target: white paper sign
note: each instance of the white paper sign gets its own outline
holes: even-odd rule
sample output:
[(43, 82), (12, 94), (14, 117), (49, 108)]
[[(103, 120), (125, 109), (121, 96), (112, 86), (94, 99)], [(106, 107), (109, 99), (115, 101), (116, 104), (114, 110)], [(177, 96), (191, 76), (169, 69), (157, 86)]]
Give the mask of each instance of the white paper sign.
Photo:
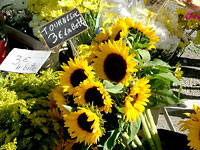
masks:
[(0, 70), (2, 70), (10, 72), (25, 73), (37, 73), (42, 66), (50, 55), (51, 53), (51, 51), (41, 51), (22, 49), (14, 48), (8, 55), (0, 66)]

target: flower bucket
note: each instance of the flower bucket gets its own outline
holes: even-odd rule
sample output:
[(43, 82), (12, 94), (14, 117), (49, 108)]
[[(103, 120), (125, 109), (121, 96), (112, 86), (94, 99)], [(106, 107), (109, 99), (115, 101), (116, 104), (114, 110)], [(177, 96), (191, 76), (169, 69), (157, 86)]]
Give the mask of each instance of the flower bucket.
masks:
[(188, 143), (187, 136), (184, 134), (176, 132), (163, 129), (158, 129), (158, 133), (161, 141), (163, 150), (190, 150), (189, 146), (187, 146)]

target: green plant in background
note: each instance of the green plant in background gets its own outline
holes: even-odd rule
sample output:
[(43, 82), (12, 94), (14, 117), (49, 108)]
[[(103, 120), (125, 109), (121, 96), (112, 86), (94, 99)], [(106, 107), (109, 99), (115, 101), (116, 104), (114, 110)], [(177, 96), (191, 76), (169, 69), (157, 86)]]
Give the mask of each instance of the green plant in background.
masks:
[(60, 126), (57, 120), (50, 117), (48, 113), (47, 96), (53, 87), (54, 88), (57, 82), (57, 74), (51, 70), (47, 70), (40, 73), (36, 75), (34, 74), (25, 74), (9, 73), (5, 78), (1, 76), (0, 79), (0, 116), (0, 134), (1, 132), (0, 141), (1, 149), (9, 149), (17, 147), (17, 149), (53, 149), (59, 142), (60, 133), (59, 132)]

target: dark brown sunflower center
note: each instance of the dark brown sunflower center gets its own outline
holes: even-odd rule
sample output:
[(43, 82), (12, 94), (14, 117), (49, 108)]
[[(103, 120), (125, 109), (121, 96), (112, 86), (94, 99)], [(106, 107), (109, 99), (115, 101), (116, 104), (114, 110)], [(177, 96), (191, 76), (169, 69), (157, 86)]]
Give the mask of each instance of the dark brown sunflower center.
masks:
[(92, 131), (91, 127), (94, 122), (95, 121), (90, 121), (88, 122), (87, 120), (88, 118), (86, 114), (84, 113), (82, 113), (78, 118), (78, 124), (80, 128), (86, 131), (91, 133)]
[(71, 74), (70, 81), (73, 86), (74, 87), (78, 86), (80, 83), (81, 82), (85, 80), (86, 78), (87, 80), (87, 77), (84, 72), (84, 69), (79, 69), (77, 70), (76, 70)]
[(82, 144), (80, 143), (74, 143), (72, 147), (72, 150), (81, 150), (82, 148)]
[(138, 97), (138, 94), (137, 94), (133, 96), (132, 95), (133, 101), (131, 101), (132, 106), (134, 106)]
[(184, 15), (183, 14), (179, 14), (178, 16), (180, 20), (184, 18)]
[(86, 91), (85, 96), (85, 98), (86, 102), (92, 104), (92, 102), (94, 106), (96, 106), (100, 107), (104, 106), (103, 100), (102, 97), (103, 96), (97, 88), (98, 87), (93, 87), (91, 88), (90, 88)]
[(127, 64), (125, 60), (124, 60), (122, 56), (114, 53), (112, 53), (108, 55), (104, 62), (104, 72), (108, 78), (112, 81), (118, 82), (122, 80), (125, 76), (126, 74)]
[(117, 34), (114, 40), (117, 41), (120, 39), (120, 34), (122, 30), (120, 30)]

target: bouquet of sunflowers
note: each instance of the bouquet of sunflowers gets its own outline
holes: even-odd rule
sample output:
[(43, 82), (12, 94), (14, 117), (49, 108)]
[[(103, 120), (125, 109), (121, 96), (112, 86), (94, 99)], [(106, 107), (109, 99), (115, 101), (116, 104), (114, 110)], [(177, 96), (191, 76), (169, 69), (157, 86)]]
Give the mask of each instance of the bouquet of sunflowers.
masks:
[[(180, 85), (180, 78), (182, 73), (178, 65), (178, 70), (156, 56), (152, 57), (154, 49), (154, 52), (169, 45), (165, 43), (173, 42), (168, 36), (163, 37), (164, 29), (159, 31), (158, 26), (154, 27), (150, 21), (139, 21), (134, 17), (124, 17), (114, 16), (113, 22), (109, 22), (105, 28), (100, 28), (96, 30), (98, 26), (98, 20), (101, 1), (73, 1), (55, 0), (50, 2), (46, 0), (40, 1), (28, 0), (29, 4), (26, 9), (31, 12), (32, 18), (28, 26), (32, 27), (34, 36), (40, 39), (39, 30), (39, 26), (61, 15), (75, 6), (79, 8), (83, 15), (89, 27), (89, 31), (79, 35), (76, 40), (80, 57), (71, 58), (66, 63), (61, 65), (63, 71), (59, 71), (59, 82), (55, 88), (48, 94), (48, 99), (47, 103), (49, 107), (48, 113), (55, 124), (55, 128), (58, 140), (53, 139), (49, 141), (54, 149), (101, 149), (105, 150), (110, 149), (124, 149), (161, 150), (162, 146), (150, 109), (156, 106), (176, 104), (181, 102), (179, 98), (181, 89), (176, 97), (171, 88), (172, 84)], [(168, 27), (165, 35), (170, 35), (179, 29), (171, 31), (172, 27), (168, 24), (173, 22), (173, 20), (158, 19), (159, 14), (156, 19), (152, 19), (152, 23), (157, 19)], [(173, 39), (178, 42), (174, 47), (183, 41), (172, 35)], [(190, 28), (182, 27), (186, 24), (182, 24), (181, 28), (185, 30)], [(36, 138), (40, 139), (43, 137), (37, 134)], [(178, 26), (178, 17), (175, 19)], [(194, 25), (199, 24), (194, 21)], [(185, 15), (182, 19), (185, 21)], [(163, 10), (162, 13), (167, 13)], [(162, 41), (159, 45), (159, 41)]]
[[(120, 17), (114, 24), (98, 33), (91, 43), (90, 49), (91, 53), (85, 57), (82, 56), (69, 59), (68, 63), (62, 65), (63, 71), (58, 72), (60, 81), (56, 88), (49, 94), (49, 103), (50, 108), (49, 112), (52, 117), (65, 121), (63, 125), (66, 129), (63, 136), (60, 140), (61, 142), (59, 146), (66, 149), (120, 149), (147, 149), (158, 150), (162, 149), (161, 144), (153, 118), (151, 113), (150, 108), (161, 104), (166, 105), (180, 103), (180, 101), (171, 90), (171, 84), (176, 83), (180, 85), (180, 81), (174, 76), (174, 67), (170, 66), (162, 60), (158, 59), (151, 60), (149, 51), (159, 39), (152, 28), (143, 26), (141, 22), (135, 23), (133, 19)], [(142, 126), (144, 138), (140, 139), (137, 134), (140, 128)]]

